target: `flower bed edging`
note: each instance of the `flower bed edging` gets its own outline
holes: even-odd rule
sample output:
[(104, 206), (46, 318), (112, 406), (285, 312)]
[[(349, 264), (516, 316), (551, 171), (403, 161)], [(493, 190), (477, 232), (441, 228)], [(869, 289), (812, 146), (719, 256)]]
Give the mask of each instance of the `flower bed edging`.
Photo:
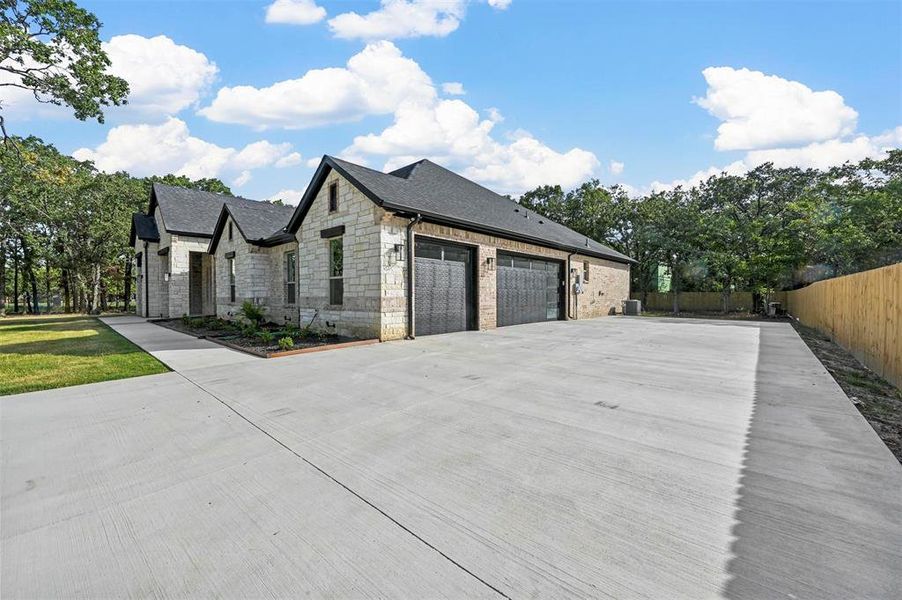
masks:
[(283, 351), (272, 352), (265, 355), (266, 358), (276, 358), (300, 354), (311, 353), (335, 349), (360, 346), (364, 346), (379, 343), (379, 339), (367, 339), (365, 340), (358, 340), (347, 342), (341, 342), (333, 344), (327, 344), (305, 348)]

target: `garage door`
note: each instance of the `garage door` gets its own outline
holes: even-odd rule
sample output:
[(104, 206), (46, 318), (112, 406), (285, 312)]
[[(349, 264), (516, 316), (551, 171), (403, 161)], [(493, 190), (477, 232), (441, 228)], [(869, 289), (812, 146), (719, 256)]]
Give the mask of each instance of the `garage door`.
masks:
[(560, 319), (561, 313), (562, 280), (561, 275), (562, 263), (530, 257), (499, 253), (497, 259), (497, 325), (502, 326)]
[(475, 314), (473, 307), (474, 302), (473, 267), (473, 252), (470, 248), (417, 237), (415, 245), (415, 334), (426, 335), (460, 331), (474, 328)]

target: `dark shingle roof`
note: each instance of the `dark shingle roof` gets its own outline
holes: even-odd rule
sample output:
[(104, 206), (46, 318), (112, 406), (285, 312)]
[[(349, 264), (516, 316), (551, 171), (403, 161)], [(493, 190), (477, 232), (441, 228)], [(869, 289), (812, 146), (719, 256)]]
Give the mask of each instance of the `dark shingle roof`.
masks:
[(160, 207), (163, 223), (168, 232), (211, 238), (223, 205), (227, 204), (231, 207), (256, 206), (261, 203), (255, 200), (203, 191), (154, 183), (153, 187), (150, 213), (152, 213), (154, 202)]
[(139, 239), (151, 242), (158, 242), (160, 238), (157, 226), (154, 218), (141, 213), (133, 213), (130, 237), (130, 245), (134, 244), (136, 239)]
[(294, 232), (307, 209), (305, 203), (311, 202), (320, 184), (316, 178), (324, 178), (327, 170), (324, 166), (335, 168), (375, 202), (385, 208), (409, 214), (421, 214), (424, 218), (476, 230), (533, 242), (587, 255), (600, 257), (622, 262), (635, 262), (628, 257), (567, 227), (527, 210), (517, 203), (428, 160), (422, 160), (389, 173), (384, 173), (332, 157), (326, 156), (289, 226)]
[(244, 204), (228, 204), (227, 208), (232, 217), (245, 239), (250, 242), (261, 241), (283, 233), (286, 226), (294, 211), (294, 207), (277, 205), (266, 202), (256, 202), (252, 205)]

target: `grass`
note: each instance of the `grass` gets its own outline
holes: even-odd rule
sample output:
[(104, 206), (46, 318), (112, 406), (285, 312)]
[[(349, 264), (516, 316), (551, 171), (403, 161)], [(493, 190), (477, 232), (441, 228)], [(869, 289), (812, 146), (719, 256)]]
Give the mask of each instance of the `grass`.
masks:
[(6, 395), (167, 372), (167, 368), (156, 359), (139, 348), (94, 317), (66, 315), (46, 315), (48, 316), (10, 317), (0, 319), (0, 395)]

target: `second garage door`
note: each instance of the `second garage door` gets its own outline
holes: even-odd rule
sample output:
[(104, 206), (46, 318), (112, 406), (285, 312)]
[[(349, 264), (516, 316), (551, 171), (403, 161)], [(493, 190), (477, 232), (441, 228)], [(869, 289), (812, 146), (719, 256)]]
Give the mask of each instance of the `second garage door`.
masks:
[(516, 255), (499, 253), (497, 257), (497, 326), (502, 326), (561, 319), (561, 305), (562, 283), (561, 272), (562, 266), (560, 262)]

